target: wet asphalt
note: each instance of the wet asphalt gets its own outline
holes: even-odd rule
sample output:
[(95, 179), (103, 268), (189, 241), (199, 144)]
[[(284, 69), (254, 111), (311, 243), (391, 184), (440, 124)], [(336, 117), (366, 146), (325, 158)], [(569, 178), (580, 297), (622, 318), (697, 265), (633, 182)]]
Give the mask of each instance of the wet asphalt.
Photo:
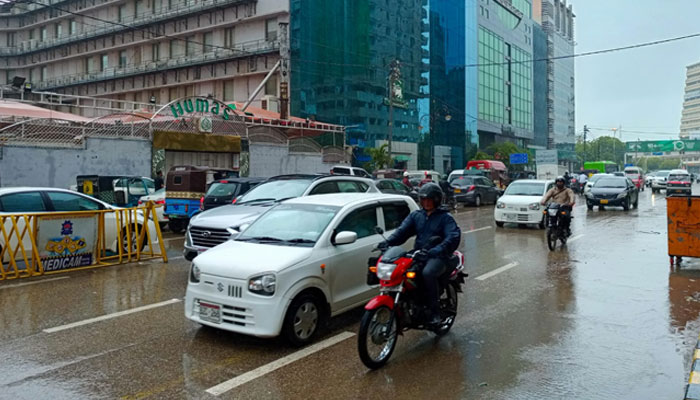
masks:
[[(460, 301), (457, 321), (448, 335), (437, 340), (431, 333), (412, 331), (401, 337), (390, 362), (380, 371), (368, 371), (358, 358), (354, 336), (250, 381), (217, 397), (225, 399), (366, 399), (406, 398), (429, 399), (681, 399), (700, 325), (700, 261), (690, 260), (679, 270), (670, 269), (667, 253), (666, 204), (664, 197), (645, 191), (640, 194), (639, 209), (626, 212), (616, 208), (588, 211), (582, 203), (575, 208), (572, 240), (566, 248), (548, 251), (542, 230), (514, 225), (497, 228), (493, 222), (493, 206), (459, 208), (455, 216), (463, 232), (462, 251), (466, 254), (469, 279)], [(37, 279), (0, 282), (0, 399), (213, 399), (205, 390), (298, 351), (280, 339), (259, 339), (198, 326), (183, 317), (183, 302), (189, 264), (180, 257), (183, 237), (168, 233), (165, 241), (172, 259), (169, 263), (148, 262), (76, 272)], [(361, 308), (333, 319), (318, 341), (346, 332), (357, 333)], [(170, 300), (158, 307), (54, 332), (50, 328)], [(511, 267), (481, 280), (474, 279), (505, 266)]]

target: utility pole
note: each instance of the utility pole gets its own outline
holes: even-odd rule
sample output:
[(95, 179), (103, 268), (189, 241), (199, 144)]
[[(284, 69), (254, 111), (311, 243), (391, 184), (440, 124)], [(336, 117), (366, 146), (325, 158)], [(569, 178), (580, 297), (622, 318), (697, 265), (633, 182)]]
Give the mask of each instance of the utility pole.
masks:
[(590, 131), (586, 124), (584, 127), (583, 146), (583, 154), (582, 167), (585, 168), (586, 156), (586, 149), (587, 135), (589, 132)]
[[(400, 80), (400, 62), (395, 59), (390, 63), (390, 68), (388, 80), (388, 95), (389, 111), (388, 134), (388, 152), (389, 158), (393, 160), (392, 155), (392, 150), (394, 111), (394, 102), (395, 86), (397, 81)], [(390, 168), (393, 168), (393, 162)]]
[(280, 119), (284, 120), (288, 119), (289, 107), (289, 80), (290, 50), (289, 41), (288, 22), (279, 22), (280, 61)]

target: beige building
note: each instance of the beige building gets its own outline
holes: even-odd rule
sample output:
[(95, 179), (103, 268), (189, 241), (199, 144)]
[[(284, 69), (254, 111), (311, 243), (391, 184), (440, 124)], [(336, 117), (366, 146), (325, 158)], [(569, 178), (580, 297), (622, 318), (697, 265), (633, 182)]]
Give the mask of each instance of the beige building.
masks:
[[(0, 84), (11, 85), (15, 77), (24, 77), (34, 91), (51, 92), (79, 96), (101, 97), (140, 103), (164, 104), (180, 97), (192, 95), (212, 96), (223, 101), (245, 101), (280, 58), (279, 24), (289, 21), (289, 1), (281, 0), (42, 0), (50, 6), (39, 5), (35, 0), (0, 4)], [(275, 76), (265, 86), (252, 105), (274, 108), (279, 90), (279, 79)], [(129, 108), (129, 103), (119, 103), (119, 107)]]
[(681, 138), (695, 138), (700, 139), (700, 62), (687, 66), (687, 75), (681, 122), (680, 133)]

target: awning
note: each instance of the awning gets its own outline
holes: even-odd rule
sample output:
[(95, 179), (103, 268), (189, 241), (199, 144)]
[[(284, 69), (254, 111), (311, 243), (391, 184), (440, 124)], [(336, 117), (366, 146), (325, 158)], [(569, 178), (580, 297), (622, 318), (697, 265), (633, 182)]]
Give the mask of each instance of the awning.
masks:
[(85, 122), (91, 119), (70, 113), (56, 111), (24, 103), (12, 101), (0, 100), (0, 118), (7, 117), (32, 118), (30, 119), (43, 118), (62, 119), (77, 122)]
[(411, 159), (411, 157), (406, 155), (398, 155), (393, 158), (397, 161), (403, 162), (406, 161), (410, 161)]

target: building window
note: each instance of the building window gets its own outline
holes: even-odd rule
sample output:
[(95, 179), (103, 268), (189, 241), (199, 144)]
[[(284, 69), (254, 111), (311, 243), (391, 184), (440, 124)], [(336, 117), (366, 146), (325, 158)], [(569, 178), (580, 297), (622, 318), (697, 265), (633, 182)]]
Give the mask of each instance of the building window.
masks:
[(34, 82), (34, 74), (35, 70), (33, 69), (29, 69), (29, 82), (32, 83)]
[(152, 45), (152, 58), (151, 56), (152, 61), (159, 61), (160, 59), (160, 44), (158, 43), (156, 43)]
[(119, 68), (122, 69), (126, 68), (127, 64), (127, 54), (126, 50), (121, 50), (119, 53)]
[(29, 30), (29, 41), (34, 40), (34, 30), (32, 29), (33, 30)]
[(277, 75), (272, 75), (265, 85), (265, 94), (268, 95), (277, 96), (278, 79)]
[(15, 45), (15, 32), (8, 32), (7, 34), (6, 43), (7, 47), (14, 47)]
[(69, 35), (71, 35), (71, 36), (77, 33), (77, 24), (75, 20), (74, 19), (70, 19), (69, 22), (68, 26), (69, 28)]
[(172, 87), (170, 88), (169, 89), (169, 101), (176, 100), (178, 97), (178, 88), (176, 87)]
[(266, 28), (266, 32), (265, 37), (266, 41), (273, 41), (277, 39), (277, 29), (278, 25), (277, 20), (276, 18), (270, 18), (265, 21)]
[(180, 56), (181, 54), (181, 45), (177, 39), (174, 39), (169, 42), (169, 55), (170, 59), (173, 59)]
[(104, 71), (108, 69), (108, 56), (107, 54), (103, 54), (100, 58), (100, 71)]
[(235, 44), (235, 27), (229, 27), (231, 28), (226, 28), (224, 32), (224, 46), (227, 48), (232, 48)]
[(40, 41), (43, 42), (47, 40), (47, 29), (46, 27), (42, 27), (40, 30)]
[(193, 36), (186, 37), (185, 44), (185, 50), (186, 56), (191, 57), (196, 55), (195, 38), (194, 34)]
[(41, 68), (41, 81), (44, 82), (46, 81), (48, 77), (47, 72), (47, 68), (48, 67), (44, 66), (42, 67)]
[(93, 57), (87, 57), (84, 61), (84, 72), (87, 73), (92, 73), (94, 70), (94, 64)]
[(207, 53), (213, 51), (214, 49), (213, 44), (213, 32), (207, 32), (203, 34), (203, 53)]
[(143, 0), (136, 0), (134, 3), (134, 15), (136, 19), (137, 17), (143, 13)]
[(232, 80), (227, 80), (229, 81), (224, 81), (224, 86), (223, 101), (234, 101), (234, 81)]
[(118, 6), (118, 22), (125, 22), (127, 14), (127, 5), (125, 4)]
[(55, 25), (55, 38), (60, 38), (62, 35), (62, 26), (60, 23)]

